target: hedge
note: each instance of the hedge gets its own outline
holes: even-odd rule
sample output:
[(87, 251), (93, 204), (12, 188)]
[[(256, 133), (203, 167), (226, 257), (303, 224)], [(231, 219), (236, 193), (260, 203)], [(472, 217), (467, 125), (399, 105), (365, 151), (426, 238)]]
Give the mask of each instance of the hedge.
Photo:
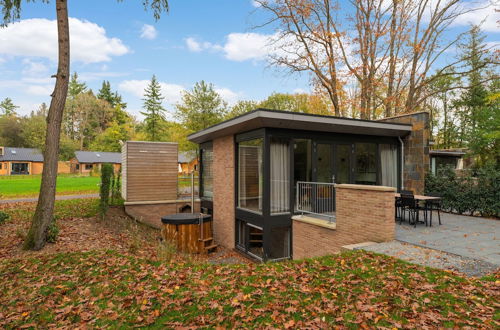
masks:
[(463, 171), (458, 175), (451, 167), (443, 167), (438, 170), (436, 175), (430, 174), (426, 177), (425, 186), (425, 194), (434, 194), (442, 197), (442, 208), (447, 211), (462, 214), (475, 215), (479, 214), (486, 217), (500, 217), (500, 171), (492, 167), (487, 167), (476, 170), (474, 174), (471, 170)]

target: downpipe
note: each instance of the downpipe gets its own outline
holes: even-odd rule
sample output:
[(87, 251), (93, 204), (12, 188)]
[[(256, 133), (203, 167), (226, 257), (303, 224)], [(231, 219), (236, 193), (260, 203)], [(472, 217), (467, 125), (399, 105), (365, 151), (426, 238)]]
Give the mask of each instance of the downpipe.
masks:
[(404, 143), (400, 136), (398, 136), (398, 139), (400, 143), (401, 147), (401, 174), (400, 172), (401, 180), (401, 190), (404, 190)]

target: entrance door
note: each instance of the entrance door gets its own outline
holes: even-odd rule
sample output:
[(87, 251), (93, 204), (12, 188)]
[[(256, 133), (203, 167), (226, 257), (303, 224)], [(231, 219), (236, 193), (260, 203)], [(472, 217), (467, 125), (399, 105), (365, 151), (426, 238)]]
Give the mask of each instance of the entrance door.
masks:
[(335, 150), (334, 156), (335, 178), (335, 183), (342, 184), (348, 184), (352, 182), (352, 144), (337, 144)]

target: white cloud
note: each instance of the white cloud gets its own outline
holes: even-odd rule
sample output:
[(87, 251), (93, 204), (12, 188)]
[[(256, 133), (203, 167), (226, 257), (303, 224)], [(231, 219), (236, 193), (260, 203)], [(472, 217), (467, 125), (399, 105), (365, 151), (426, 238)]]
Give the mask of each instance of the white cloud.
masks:
[(255, 33), (232, 33), (227, 36), (226, 44), (222, 47), (226, 58), (234, 61), (257, 60), (264, 60), (273, 51), (269, 45), (272, 35), (268, 35)]
[(44, 64), (40, 62), (34, 61), (30, 59), (27, 58), (23, 60), (24, 67), (22, 71), (22, 75), (32, 77), (36, 76), (40, 76), (46, 74), (48, 70), (48, 67)]
[[(18, 56), (41, 57), (47, 58), (55, 61), (57, 58), (57, 34), (56, 21), (37, 18), (32, 19), (28, 19), (13, 23), (0, 30), (0, 45), (8, 45), (8, 47), (0, 47), (0, 54)], [(72, 61), (77, 61), (85, 63), (93, 63), (110, 61), (112, 56), (118, 56), (126, 54), (129, 50), (120, 39), (107, 37), (106, 32), (104, 28), (86, 20), (82, 20), (70, 17), (69, 21), (70, 31), (71, 54)]]
[(258, 2), (254, 0), (251, 0), (251, 2), (252, 6), (256, 8), (261, 7), (261, 4)]
[(144, 39), (152, 40), (156, 38), (158, 34), (158, 32), (154, 26), (148, 24), (144, 24), (141, 29), (141, 33), (140, 37)]
[(495, 2), (491, 2), (488, 0), (484, 0), (481, 2), (464, 2), (463, 8), (468, 9), (474, 9), (479, 8), (479, 9), (471, 11), (457, 17), (453, 24), (455, 26), (466, 26), (471, 24), (476, 25), (481, 24), (481, 30), (488, 32), (500, 32), (500, 3), (497, 1), (495, 6)]
[(197, 42), (194, 38), (190, 37), (185, 39), (186, 44), (189, 50), (193, 52), (199, 52), (203, 50), (201, 43)]
[(26, 93), (30, 94), (31, 95), (44, 96), (48, 96), (53, 92), (54, 86), (46, 85), (31, 85), (26, 87)]
[(223, 99), (229, 103), (229, 105), (234, 105), (238, 100), (242, 99), (242, 97), (241, 93), (237, 93), (227, 88), (217, 88), (216, 86), (215, 90)]

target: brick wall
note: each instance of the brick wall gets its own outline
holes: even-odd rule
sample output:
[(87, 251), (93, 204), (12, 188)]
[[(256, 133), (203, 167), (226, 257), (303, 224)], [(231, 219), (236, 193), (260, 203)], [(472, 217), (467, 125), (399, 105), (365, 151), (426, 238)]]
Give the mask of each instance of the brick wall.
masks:
[[(125, 204), (125, 211), (128, 215), (132, 217), (138, 221), (146, 224), (152, 227), (157, 228), (161, 228), (161, 218), (162, 216), (176, 213), (180, 213), (181, 208), (187, 205), (191, 205), (190, 200), (179, 200), (177, 201), (170, 201), (155, 203), (149, 203)], [(198, 213), (200, 212), (200, 204), (199, 200), (195, 202), (195, 212)]]
[(219, 244), (228, 248), (234, 248), (235, 240), (235, 170), (234, 166), (235, 162), (235, 153), (234, 136), (225, 136), (227, 137), (218, 138), (213, 141), (213, 203), (214, 231), (215, 241)]
[(430, 165), (429, 154), (430, 125), (429, 114), (426, 112), (419, 112), (417, 113), (409, 114), (383, 119), (379, 121), (398, 123), (412, 124), (413, 125), (411, 134), (404, 138), (405, 149), (404, 156), (405, 160), (404, 173), (404, 190), (413, 190), (415, 194), (424, 194), (425, 177), (429, 170)]
[(342, 246), (370, 241), (375, 242), (393, 241), (395, 234), (395, 194), (395, 188), (389, 187), (358, 185), (340, 184), (336, 186), (336, 226), (331, 226), (312, 223), (302, 221), (297, 218), (293, 219), (293, 259), (298, 259), (325, 255), (339, 252)]

